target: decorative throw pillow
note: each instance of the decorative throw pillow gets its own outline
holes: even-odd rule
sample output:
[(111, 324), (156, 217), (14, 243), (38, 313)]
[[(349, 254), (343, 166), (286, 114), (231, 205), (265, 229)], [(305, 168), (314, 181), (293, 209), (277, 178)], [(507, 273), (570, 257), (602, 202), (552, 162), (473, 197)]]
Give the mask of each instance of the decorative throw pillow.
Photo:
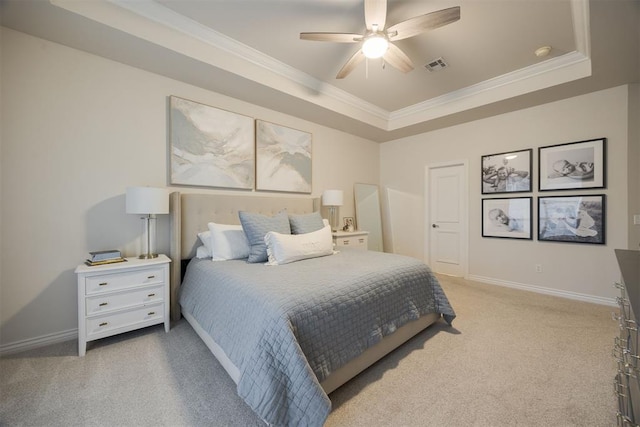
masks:
[(290, 226), (288, 216), (285, 209), (272, 217), (256, 213), (241, 211), (239, 213), (239, 217), (250, 246), (250, 250), (248, 258), (248, 262), (253, 263), (263, 262), (267, 261), (267, 255), (266, 246), (264, 238), (268, 232), (273, 231), (283, 234), (291, 234)]
[[(198, 233), (198, 237), (204, 246), (205, 250), (200, 252), (203, 258), (206, 258), (211, 257), (211, 235), (210, 231), (205, 231), (203, 232)], [(201, 257), (197, 255), (198, 259), (199, 258)]]
[(243, 259), (249, 257), (250, 246), (244, 231), (241, 225), (233, 225), (219, 224), (209, 221), (208, 226), (210, 234), (210, 246), (211, 256), (213, 261), (219, 261), (237, 259)]
[(280, 265), (311, 258), (325, 256), (333, 254), (333, 242), (330, 226), (326, 226), (321, 229), (313, 232), (296, 235), (289, 235), (277, 233), (272, 231), (267, 233), (264, 238), (267, 248), (268, 260), (268, 264), (273, 265)]
[(201, 245), (197, 247), (196, 252), (196, 258), (201, 259), (211, 258), (211, 253), (209, 249), (204, 245)]
[(299, 215), (289, 214), (289, 220), (292, 234), (303, 234), (308, 233), (322, 229), (324, 225), (323, 220), (319, 211), (317, 211), (312, 213)]

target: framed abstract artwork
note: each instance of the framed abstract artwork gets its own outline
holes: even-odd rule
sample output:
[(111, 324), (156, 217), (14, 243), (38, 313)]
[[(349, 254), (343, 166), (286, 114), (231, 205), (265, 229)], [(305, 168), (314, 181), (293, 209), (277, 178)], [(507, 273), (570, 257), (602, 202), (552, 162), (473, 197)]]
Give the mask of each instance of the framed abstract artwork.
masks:
[(532, 149), (516, 151), (487, 155), (483, 155), (481, 159), (482, 165), (482, 174), (481, 178), (482, 194), (510, 193), (511, 192), (532, 192), (531, 176), (532, 166)]
[(523, 197), (521, 198), (500, 198), (482, 199), (482, 237), (490, 237), (520, 239), (532, 239), (532, 197)]
[(604, 188), (606, 184), (606, 138), (596, 139), (549, 146), (539, 148), (539, 191)]
[(261, 190), (300, 193), (311, 193), (312, 189), (312, 134), (261, 120), (256, 120), (256, 189)]
[(605, 203), (605, 194), (597, 195), (571, 196), (551, 196), (538, 198), (538, 240), (559, 242), (576, 243), (605, 244), (605, 218), (606, 214)]
[(170, 181), (172, 185), (201, 186), (253, 190), (255, 179), (255, 127), (253, 118), (173, 96), (170, 96)]

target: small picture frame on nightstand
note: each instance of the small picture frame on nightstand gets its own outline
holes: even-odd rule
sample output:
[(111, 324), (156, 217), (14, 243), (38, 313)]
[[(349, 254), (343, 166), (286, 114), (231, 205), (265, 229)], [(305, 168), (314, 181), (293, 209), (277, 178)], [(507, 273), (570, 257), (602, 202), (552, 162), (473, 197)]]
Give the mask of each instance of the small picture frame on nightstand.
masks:
[(343, 231), (350, 232), (351, 232), (355, 231), (354, 222), (354, 218), (352, 217), (345, 217), (343, 218), (344, 224)]

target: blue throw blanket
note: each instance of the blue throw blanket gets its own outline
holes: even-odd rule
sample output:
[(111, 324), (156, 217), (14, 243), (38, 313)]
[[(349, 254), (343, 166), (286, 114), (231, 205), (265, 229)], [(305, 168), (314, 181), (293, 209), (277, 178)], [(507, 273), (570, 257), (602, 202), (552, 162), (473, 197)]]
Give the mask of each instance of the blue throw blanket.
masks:
[(278, 426), (322, 426), (331, 409), (330, 401), (320, 384), (327, 376), (406, 323), (428, 313), (440, 313), (449, 324), (456, 316), (437, 280), (425, 264), (413, 258), (391, 254), (347, 248), (336, 254), (277, 266), (250, 264), (242, 260), (216, 262), (195, 259), (190, 262), (181, 288), (180, 301), (183, 311), (191, 314), (203, 328), (222, 348), (240, 372), (238, 393), (265, 422)]

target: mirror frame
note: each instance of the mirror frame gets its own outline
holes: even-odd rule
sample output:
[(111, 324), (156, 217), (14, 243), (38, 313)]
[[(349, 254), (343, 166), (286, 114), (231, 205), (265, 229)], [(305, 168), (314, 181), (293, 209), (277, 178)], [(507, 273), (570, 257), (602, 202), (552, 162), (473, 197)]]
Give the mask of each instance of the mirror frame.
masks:
[[(355, 212), (357, 229), (369, 232), (368, 239), (368, 249), (377, 251), (384, 252), (381, 209), (379, 186), (375, 184), (361, 183), (354, 183), (354, 208)], [(375, 196), (375, 200), (368, 201), (366, 199)], [(362, 193), (366, 188), (370, 191), (363, 195)]]

